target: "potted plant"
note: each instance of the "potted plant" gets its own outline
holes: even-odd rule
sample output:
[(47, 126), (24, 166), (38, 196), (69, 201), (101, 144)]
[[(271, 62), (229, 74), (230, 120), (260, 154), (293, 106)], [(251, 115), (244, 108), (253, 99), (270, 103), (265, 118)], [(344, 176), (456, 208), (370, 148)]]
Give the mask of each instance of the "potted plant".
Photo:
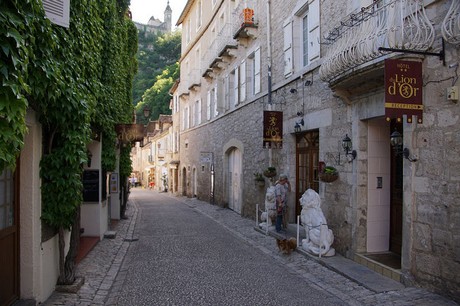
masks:
[(268, 167), (263, 173), (264, 176), (268, 178), (272, 178), (276, 176), (277, 175), (276, 168), (274, 167)]
[(257, 185), (261, 187), (265, 186), (265, 180), (262, 174), (258, 172), (257, 172), (255, 173), (254, 174), (254, 180)]
[(338, 172), (336, 168), (331, 166), (326, 166), (323, 170), (323, 171), (319, 173), (319, 179), (323, 182), (332, 182), (338, 179)]

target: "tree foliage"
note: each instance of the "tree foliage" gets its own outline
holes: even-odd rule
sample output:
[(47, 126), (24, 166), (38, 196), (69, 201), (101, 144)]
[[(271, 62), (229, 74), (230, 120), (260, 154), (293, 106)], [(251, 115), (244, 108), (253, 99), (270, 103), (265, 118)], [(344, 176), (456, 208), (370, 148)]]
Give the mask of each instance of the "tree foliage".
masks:
[[(139, 122), (146, 123), (150, 119), (156, 120), (162, 114), (172, 114), (169, 106), (171, 98), (169, 91), (172, 86), (174, 82), (179, 76), (179, 64), (176, 62), (175, 64), (165, 67), (161, 75), (158, 75), (153, 86), (146, 90), (142, 98), (142, 100), (136, 107), (136, 114)], [(147, 107), (151, 110), (149, 118), (144, 118), (142, 113), (145, 107)]]
[[(138, 65), (138, 72), (134, 79), (133, 90), (133, 102), (135, 106), (141, 101), (145, 91), (152, 87), (157, 80), (157, 77), (162, 74), (164, 69), (169, 66), (173, 65), (180, 59), (181, 39), (181, 31), (176, 31), (168, 34), (160, 35), (143, 31), (139, 31), (138, 35), (139, 47), (137, 55)], [(169, 99), (167, 103), (169, 104)]]

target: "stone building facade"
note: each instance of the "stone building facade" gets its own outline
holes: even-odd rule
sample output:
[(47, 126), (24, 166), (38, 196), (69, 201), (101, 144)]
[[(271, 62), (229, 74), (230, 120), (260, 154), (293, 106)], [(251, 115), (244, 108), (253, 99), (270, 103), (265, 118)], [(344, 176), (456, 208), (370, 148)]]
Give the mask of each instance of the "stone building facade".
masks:
[[(458, 24), (460, 8), (454, 0), (425, 0), (347, 1), (343, 6), (332, 0), (276, 1), (263, 2), (188, 0), (178, 22), (183, 28), (180, 82), (173, 92), (178, 102), (180, 153), (178, 193), (203, 199), (220, 206), (225, 206), (246, 217), (255, 218), (257, 204), (263, 204), (265, 189), (255, 185), (253, 174), (274, 165), (279, 173), (286, 173), (293, 186), (289, 199), (289, 221), (293, 223), (300, 210), (298, 199), (308, 187), (314, 189), (322, 196), (322, 208), (335, 237), (334, 248), (343, 255), (404, 283), (416, 283), (459, 300), (460, 279), (454, 271), (460, 271), (460, 214), (458, 160), (460, 117), (457, 102), (460, 31)], [(267, 147), (264, 138), (264, 115), (266, 111), (282, 111), (282, 146)], [(323, 182), (320, 175), (325, 166), (334, 166), (339, 173), (337, 181)], [(404, 102), (390, 103), (391, 82), (400, 89)], [(420, 93), (421, 104), (406, 105), (407, 92)], [(392, 62), (404, 68), (388, 78)], [(351, 140), (347, 152), (342, 147), (346, 138)], [(394, 258), (391, 264), (381, 260), (382, 256)], [(407, 76), (414, 69), (418, 76)], [(266, 179), (266, 188), (274, 181)]]

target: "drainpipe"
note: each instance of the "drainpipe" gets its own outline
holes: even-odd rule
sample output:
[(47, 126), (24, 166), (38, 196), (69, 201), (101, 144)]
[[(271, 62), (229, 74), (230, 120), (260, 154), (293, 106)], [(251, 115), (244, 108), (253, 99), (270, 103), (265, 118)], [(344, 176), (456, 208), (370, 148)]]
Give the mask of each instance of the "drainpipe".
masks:
[[(272, 75), (271, 68), (272, 64), (271, 60), (272, 56), (271, 49), (271, 30), (270, 9), (270, 0), (267, 0), (266, 6), (267, 14), (266, 16), (267, 20), (266, 25), (267, 23), (267, 64), (268, 80), (268, 110), (271, 111), (272, 109)], [(269, 148), (269, 166), (272, 166), (272, 160), (273, 158), (272, 153), (272, 148)]]
[(272, 91), (271, 72), (271, 68), (272, 64), (271, 59), (272, 55), (271, 50), (271, 30), (270, 9), (270, 0), (267, 0), (267, 23), (266, 21), (267, 27), (267, 53), (268, 73), (268, 102), (269, 110), (272, 110)]

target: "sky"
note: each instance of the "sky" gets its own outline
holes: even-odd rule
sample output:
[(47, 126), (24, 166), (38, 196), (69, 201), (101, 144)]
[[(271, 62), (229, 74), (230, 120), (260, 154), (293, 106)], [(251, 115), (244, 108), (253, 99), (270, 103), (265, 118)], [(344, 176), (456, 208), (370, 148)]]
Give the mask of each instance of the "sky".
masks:
[[(164, 12), (166, 8), (168, 0), (130, 0), (130, 7), (132, 14), (133, 21), (145, 24), (147, 23), (151, 16), (153, 16), (157, 19), (164, 21)], [(179, 17), (183, 10), (188, 0), (169, 0), (169, 4), (172, 10), (172, 28), (174, 29)]]

